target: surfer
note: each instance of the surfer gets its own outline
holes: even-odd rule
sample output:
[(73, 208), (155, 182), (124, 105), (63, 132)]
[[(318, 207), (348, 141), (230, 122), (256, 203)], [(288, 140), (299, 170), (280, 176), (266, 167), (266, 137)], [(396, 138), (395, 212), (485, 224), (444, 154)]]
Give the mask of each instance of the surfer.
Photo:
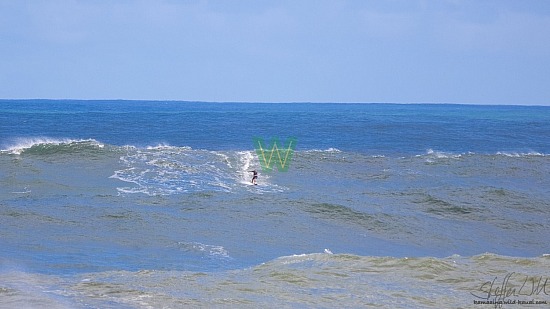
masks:
[(252, 183), (255, 185), (257, 185), (258, 172), (255, 170), (251, 171), (248, 172), (253, 173), (253, 176), (251, 182)]

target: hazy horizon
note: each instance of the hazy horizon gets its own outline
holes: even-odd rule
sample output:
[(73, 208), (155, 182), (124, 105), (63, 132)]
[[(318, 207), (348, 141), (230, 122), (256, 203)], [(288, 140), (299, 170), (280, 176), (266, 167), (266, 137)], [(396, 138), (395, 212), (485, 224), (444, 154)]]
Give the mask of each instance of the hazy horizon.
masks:
[(181, 103), (214, 104), (344, 104), (367, 104), (375, 105), (380, 104), (403, 105), (455, 105), (478, 106), (501, 106), (550, 107), (550, 105), (538, 104), (515, 104), (511, 103), (507, 104), (500, 104), (496, 103), (492, 104), (482, 103), (470, 103), (448, 102), (306, 102), (308, 101), (295, 102), (255, 101), (204, 101), (182, 100), (169, 100), (147, 99), (86, 99), (64, 98), (60, 99), (50, 98), (14, 98), (12, 99), (0, 98), (0, 101), (68, 101), (91, 102), (115, 102), (119, 101), (142, 102), (168, 102)]

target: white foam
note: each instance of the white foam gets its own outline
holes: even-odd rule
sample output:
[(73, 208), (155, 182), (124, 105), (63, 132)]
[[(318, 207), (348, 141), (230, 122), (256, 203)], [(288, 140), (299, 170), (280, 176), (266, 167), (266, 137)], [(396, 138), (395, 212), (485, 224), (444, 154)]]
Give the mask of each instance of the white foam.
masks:
[(249, 169), (250, 169), (251, 163), (253, 159), (253, 156), (251, 151), (241, 151), (243, 152), (238, 152), (240, 164), (240, 170), (238, 171), (239, 177), (239, 182), (243, 184), (252, 185), (251, 180)]
[(228, 167), (232, 169), (234, 167), (231, 164), (231, 163), (228, 156), (227, 155), (223, 153), (215, 152), (215, 154), (221, 157), (222, 157), (223, 161), (227, 164)]
[(497, 152), (497, 155), (501, 155), (502, 156), (519, 158), (520, 157), (544, 157), (547, 155), (546, 154), (533, 151), (531, 151), (526, 153), (518, 152)]
[(314, 149), (304, 151), (307, 153), (327, 152), (330, 153), (338, 153), (342, 152), (342, 151), (336, 148), (331, 147), (329, 148), (324, 150), (320, 149)]
[(230, 258), (228, 251), (222, 246), (205, 244), (198, 242), (178, 242), (178, 246), (179, 245), (186, 251), (206, 253), (208, 255), (213, 257), (226, 258)]
[(464, 154), (456, 154), (445, 152), (439, 151), (435, 151), (432, 149), (427, 149), (426, 154), (420, 155), (415, 156), (418, 157), (428, 157), (428, 161), (431, 162), (430, 159), (457, 159), (461, 158)]
[(187, 150), (192, 150), (192, 148), (188, 146), (173, 146), (169, 144), (165, 143), (160, 143), (155, 146), (147, 146), (146, 149), (149, 150), (172, 150), (176, 151)]
[(134, 188), (125, 186), (118, 188), (119, 194), (127, 194), (142, 193), (150, 196), (179, 194), (186, 192), (194, 192), (207, 190), (228, 192), (232, 191), (233, 175), (232, 171), (228, 171), (223, 161), (219, 159), (218, 153), (200, 150), (192, 150), (187, 147), (176, 147), (161, 145), (157, 147), (150, 147), (146, 149), (128, 149), (128, 153), (120, 158), (125, 167), (114, 172), (111, 178), (118, 179), (125, 182), (135, 184)]
[(127, 148), (127, 154), (119, 157), (123, 167), (115, 171), (110, 177), (134, 185), (124, 185), (117, 189), (120, 195), (141, 193), (150, 196), (180, 194), (186, 192), (215, 191), (224, 192), (231, 192), (235, 190), (246, 190), (254, 194), (262, 194), (270, 192), (284, 192), (287, 188), (271, 183), (271, 175), (260, 172), (258, 185), (253, 185), (251, 181), (252, 177), (250, 170), (260, 170), (259, 162), (252, 151), (231, 151), (227, 152), (217, 151), (195, 150), (185, 148), (159, 145), (161, 146), (146, 149), (142, 148)]
[(117, 191), (120, 193), (125, 194), (130, 194), (141, 193), (145, 194), (149, 196), (153, 196), (153, 194), (151, 194), (147, 188), (139, 188), (121, 187), (117, 187)]
[(20, 191), (10, 192), (13, 194), (28, 194), (32, 192), (29, 188), (28, 190), (28, 187), (24, 187), (24, 191)]
[[(427, 157), (429, 161), (433, 159), (458, 159), (469, 156), (477, 154), (473, 152), (459, 153), (460, 154), (433, 150), (434, 149), (428, 149), (425, 154), (417, 155), (415, 157)], [(545, 157), (550, 155), (534, 151), (524, 152), (499, 151), (494, 154), (486, 154), (488, 155), (492, 155), (509, 157), (513, 158), (530, 157)]]

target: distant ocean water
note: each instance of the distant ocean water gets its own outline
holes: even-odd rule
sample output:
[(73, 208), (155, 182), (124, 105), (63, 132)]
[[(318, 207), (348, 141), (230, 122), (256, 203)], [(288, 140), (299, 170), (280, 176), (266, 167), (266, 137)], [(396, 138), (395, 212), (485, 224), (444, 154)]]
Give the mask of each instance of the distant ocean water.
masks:
[[(359, 104), (283, 104), (44, 100), (0, 100), (0, 308), (83, 308), (292, 307), (484, 308), (477, 301), (504, 307), (518, 307), (517, 302), (534, 301), (523, 306), (543, 309), (550, 301), (550, 107), (506, 106)], [(296, 138), (297, 144), (288, 172), (263, 172), (252, 138)], [(251, 169), (259, 170), (258, 186), (250, 185)]]

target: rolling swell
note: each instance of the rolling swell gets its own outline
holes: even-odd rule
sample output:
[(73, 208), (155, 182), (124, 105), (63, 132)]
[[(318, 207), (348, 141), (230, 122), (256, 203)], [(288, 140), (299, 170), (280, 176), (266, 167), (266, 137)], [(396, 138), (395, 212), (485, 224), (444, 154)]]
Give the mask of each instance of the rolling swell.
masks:
[[(468, 307), (477, 296), (486, 296), (483, 284), (494, 281), (496, 285), (508, 278), (508, 283), (518, 291), (524, 279), (537, 280), (550, 266), (550, 259), (544, 256), (527, 259), (502, 256), (488, 253), (467, 257), (455, 255), (443, 258), (403, 258), (362, 256), (347, 254), (308, 253), (298, 255), (282, 256), (253, 267), (229, 271), (205, 272), (148, 270), (132, 271), (113, 271), (82, 274), (75, 278), (35, 275), (13, 272), (4, 274), (4, 281), (10, 285), (0, 287), (0, 305), (23, 306), (26, 300), (46, 304), (51, 308), (110, 307), (136, 308), (189, 306), (194, 307), (285, 307), (291, 305), (296, 307), (345, 307), (432, 308), (457, 308)], [(529, 300), (535, 297), (540, 300), (548, 300), (547, 295), (543, 291), (535, 295), (514, 297), (516, 299)], [(531, 280), (524, 291), (531, 291)], [(26, 285), (12, 284), (27, 281)]]
[(313, 203), (306, 206), (305, 211), (324, 220), (338, 221), (342, 223), (358, 225), (366, 229), (379, 232), (391, 230), (392, 226), (391, 222), (386, 214), (369, 214), (352, 209), (349, 207), (341, 205), (328, 203)]

